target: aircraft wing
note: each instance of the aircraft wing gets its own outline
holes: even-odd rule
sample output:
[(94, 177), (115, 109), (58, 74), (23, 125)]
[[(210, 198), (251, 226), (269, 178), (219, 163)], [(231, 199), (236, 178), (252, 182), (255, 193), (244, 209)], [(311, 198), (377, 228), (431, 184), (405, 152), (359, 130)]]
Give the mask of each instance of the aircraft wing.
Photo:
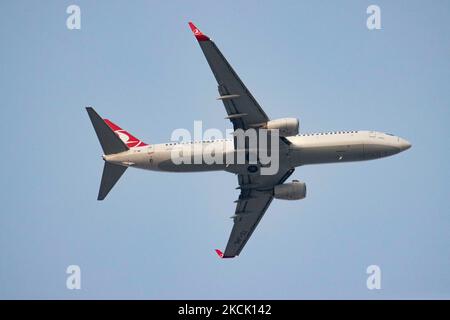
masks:
[[(195, 36), (218, 83), (219, 98), (223, 103), (228, 114), (227, 118), (233, 123), (234, 130), (241, 129), (246, 130), (252, 128), (258, 129), (270, 120), (266, 114), (212, 40), (201, 32), (193, 23), (189, 21), (189, 25)], [(294, 169), (281, 169), (275, 175), (238, 175), (239, 183), (241, 191), (233, 217), (234, 223), (229, 240), (224, 253), (219, 250), (215, 250), (222, 258), (231, 258), (239, 255), (241, 251), (254, 231), (273, 199), (273, 190), (275, 185), (283, 183), (292, 173)], [(279, 138), (285, 145), (290, 144), (284, 137)]]
[(229, 240), (224, 253), (219, 250), (215, 250), (222, 258), (230, 258), (238, 256), (260, 221), (273, 199), (273, 189), (275, 185), (283, 183), (293, 172), (294, 168), (287, 171), (280, 170), (278, 174), (272, 175), (238, 175), (239, 183), (241, 191), (237, 204), (235, 214), (233, 217), (234, 223)]
[(192, 22), (188, 23), (195, 36), (218, 83), (219, 98), (224, 104), (229, 119), (233, 124), (234, 130), (239, 129), (246, 130), (253, 127), (257, 127), (264, 123), (266, 123), (269, 119), (258, 103), (225, 58), (212, 40), (201, 32)]

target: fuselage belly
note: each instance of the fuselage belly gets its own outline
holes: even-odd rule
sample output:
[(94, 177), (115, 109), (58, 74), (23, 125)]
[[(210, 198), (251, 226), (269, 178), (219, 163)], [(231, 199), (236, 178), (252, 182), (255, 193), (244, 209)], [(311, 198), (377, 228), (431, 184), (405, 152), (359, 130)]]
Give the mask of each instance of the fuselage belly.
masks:
[[(290, 143), (287, 152), (280, 152), (279, 157), (280, 164), (294, 168), (302, 165), (347, 162), (368, 160), (391, 156), (409, 148), (409, 142), (399, 137), (379, 132), (369, 131), (350, 131), (348, 132), (335, 132), (312, 134), (303, 134), (286, 138)], [(158, 144), (131, 149), (127, 152), (105, 156), (106, 161), (124, 166), (129, 166), (148, 170), (170, 172), (192, 172), (228, 170), (231, 165), (226, 160), (231, 158), (234, 151), (233, 140), (220, 140), (216, 141)], [(190, 155), (189, 160), (182, 163), (174, 163), (173, 158), (174, 152), (183, 152)], [(205, 161), (204, 156), (206, 148), (215, 152), (215, 161)]]

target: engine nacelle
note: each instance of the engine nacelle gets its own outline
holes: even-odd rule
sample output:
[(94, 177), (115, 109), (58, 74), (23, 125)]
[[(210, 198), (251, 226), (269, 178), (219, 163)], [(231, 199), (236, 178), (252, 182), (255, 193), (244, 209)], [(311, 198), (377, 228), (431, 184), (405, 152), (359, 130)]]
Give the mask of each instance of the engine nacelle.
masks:
[(279, 131), (279, 135), (283, 137), (292, 136), (297, 135), (299, 132), (299, 120), (295, 118), (283, 118), (281, 119), (277, 119), (269, 121), (267, 123), (265, 126), (266, 129), (278, 129)]
[(278, 199), (291, 200), (297, 200), (304, 199), (306, 196), (306, 184), (297, 180), (293, 180), (292, 182), (288, 183), (281, 184), (274, 187), (274, 198)]

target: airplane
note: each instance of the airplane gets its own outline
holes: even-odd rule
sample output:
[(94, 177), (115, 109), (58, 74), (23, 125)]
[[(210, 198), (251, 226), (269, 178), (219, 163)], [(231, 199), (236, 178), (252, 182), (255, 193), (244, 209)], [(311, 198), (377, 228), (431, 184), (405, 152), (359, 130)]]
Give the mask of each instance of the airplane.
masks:
[[(261, 130), (278, 132), (278, 154), (279, 166), (277, 172), (270, 175), (261, 174), (262, 164), (257, 160), (256, 164), (245, 163), (230, 165), (226, 163), (187, 163), (175, 164), (171, 156), (175, 147), (190, 148), (194, 155), (199, 149), (192, 151), (192, 146), (213, 146), (223, 155), (238, 152), (235, 138), (227, 139), (185, 142), (181, 143), (173, 142), (158, 144), (147, 144), (109, 120), (101, 118), (91, 106), (86, 108), (91, 121), (104, 153), (104, 167), (97, 200), (103, 200), (123, 174), (128, 167), (167, 172), (195, 172), (224, 170), (237, 175), (240, 193), (236, 203), (235, 213), (232, 217), (234, 223), (224, 252), (218, 249), (216, 251), (220, 258), (232, 258), (239, 255), (267, 210), (273, 199), (298, 200), (306, 197), (306, 184), (297, 180), (286, 182), (297, 167), (312, 164), (338, 163), (376, 159), (394, 155), (409, 149), (411, 145), (407, 140), (391, 134), (374, 131), (358, 130), (299, 134), (299, 121), (295, 118), (270, 119), (211, 39), (200, 31), (193, 23), (188, 23), (204, 54), (218, 84), (219, 99), (224, 105), (227, 115), (226, 119), (231, 121), (234, 131)], [(244, 152), (249, 152), (248, 145), (244, 145)]]

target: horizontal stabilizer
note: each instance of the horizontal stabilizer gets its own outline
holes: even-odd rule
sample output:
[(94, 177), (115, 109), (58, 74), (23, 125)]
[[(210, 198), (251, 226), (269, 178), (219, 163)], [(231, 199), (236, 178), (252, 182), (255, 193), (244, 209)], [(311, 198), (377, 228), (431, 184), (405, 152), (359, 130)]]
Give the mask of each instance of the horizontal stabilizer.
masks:
[(104, 154), (106, 155), (118, 153), (129, 150), (127, 146), (114, 132), (96, 112), (92, 107), (87, 107), (86, 109), (98, 138), (103, 150)]
[(123, 166), (112, 164), (108, 162), (105, 162), (99, 192), (97, 200), (103, 200), (114, 186), (123, 174), (127, 168)]

